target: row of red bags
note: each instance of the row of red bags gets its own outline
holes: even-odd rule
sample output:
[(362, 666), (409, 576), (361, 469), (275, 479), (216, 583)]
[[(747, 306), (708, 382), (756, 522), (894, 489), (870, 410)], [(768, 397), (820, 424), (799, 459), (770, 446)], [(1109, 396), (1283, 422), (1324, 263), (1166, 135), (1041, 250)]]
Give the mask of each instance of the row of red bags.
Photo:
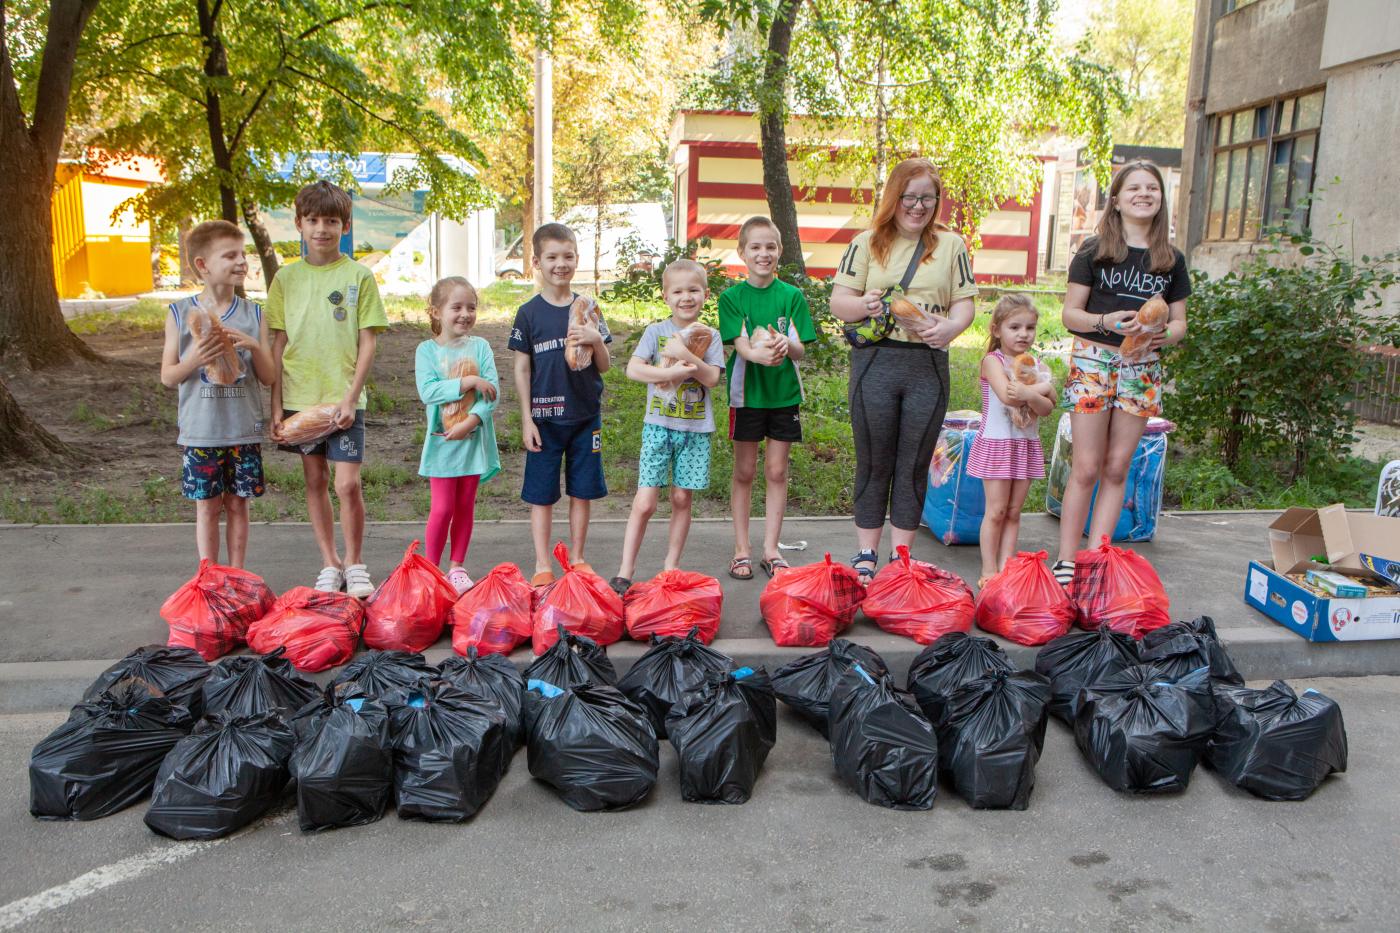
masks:
[(899, 558), (880, 570), (868, 586), (862, 586), (856, 571), (825, 556), (825, 561), (783, 571), (773, 579), (760, 598), (760, 609), (776, 644), (783, 646), (823, 646), (853, 623), (857, 607), (883, 629), (927, 645), (948, 632), (968, 632), (975, 622), (982, 629), (1024, 645), (1039, 645), (1065, 634), (1075, 622), (1088, 631), (1103, 627), (1136, 637), (1170, 623), (1169, 599), (1152, 565), (1137, 552), (1112, 546), (1105, 536), (1100, 547), (1077, 553), (1075, 574), (1068, 591), (1056, 582), (1045, 562), (1046, 552), (1020, 552), (974, 596), (962, 578), (928, 563), (911, 559), (906, 546), (897, 547)]
[(637, 641), (665, 635), (684, 636), (694, 628), (705, 643), (713, 641), (720, 623), (723, 593), (716, 578), (681, 570), (666, 571), (630, 589), (624, 602), (598, 575), (574, 569), (562, 542), (554, 552), (564, 570), (562, 577), (540, 591), (530, 586), (516, 564), (499, 564), (459, 598), (440, 570), (419, 553), (416, 539), (407, 549), (402, 562), (364, 604), (349, 595), (296, 587), (278, 598), (257, 574), (203, 560), (196, 575), (168, 598), (160, 610), (170, 629), (169, 645), (192, 648), (211, 661), (246, 643), (261, 654), (286, 646), (288, 659), (300, 670), (316, 672), (349, 661), (361, 636), (368, 648), (421, 652), (437, 641), (446, 625), (452, 626), (453, 649), (465, 656), (472, 647), (482, 654), (508, 653), (529, 639), (537, 655), (555, 643), (559, 625), (604, 645), (620, 640), (624, 631)]

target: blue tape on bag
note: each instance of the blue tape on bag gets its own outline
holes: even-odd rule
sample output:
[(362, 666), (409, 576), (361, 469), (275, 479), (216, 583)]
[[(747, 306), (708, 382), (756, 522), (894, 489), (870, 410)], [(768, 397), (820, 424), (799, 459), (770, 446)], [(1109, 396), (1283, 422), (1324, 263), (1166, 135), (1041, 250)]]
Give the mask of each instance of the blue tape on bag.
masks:
[(751, 676), (754, 672), (752, 668), (745, 666), (747, 667), (740, 668), (732, 672), (733, 679), (738, 680)]
[(541, 680), (532, 679), (527, 682), (527, 690), (538, 692), (549, 699), (561, 695), (564, 691), (555, 685)]

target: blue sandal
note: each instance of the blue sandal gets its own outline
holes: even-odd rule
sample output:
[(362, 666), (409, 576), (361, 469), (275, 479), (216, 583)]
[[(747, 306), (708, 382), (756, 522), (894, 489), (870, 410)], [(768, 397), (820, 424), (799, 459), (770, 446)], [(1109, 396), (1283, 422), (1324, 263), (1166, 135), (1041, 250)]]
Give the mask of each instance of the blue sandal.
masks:
[(878, 554), (872, 549), (866, 549), (857, 553), (849, 562), (859, 575), (861, 584), (869, 584), (875, 576), (875, 568), (878, 564)]

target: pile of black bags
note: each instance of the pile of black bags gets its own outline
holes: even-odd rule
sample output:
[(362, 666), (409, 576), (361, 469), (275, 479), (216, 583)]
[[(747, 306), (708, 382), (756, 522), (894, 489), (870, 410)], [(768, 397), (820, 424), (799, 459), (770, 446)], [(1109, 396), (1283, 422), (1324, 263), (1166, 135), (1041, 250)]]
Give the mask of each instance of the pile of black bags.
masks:
[(819, 730), (823, 736), (829, 736), (829, 710), (832, 693), (838, 682), (858, 663), (872, 679), (888, 673), (884, 660), (870, 648), (838, 638), (832, 640), (824, 650), (801, 657), (780, 667), (772, 676), (772, 686), (777, 697), (790, 707), (803, 719)]
[(839, 679), (829, 698), (828, 734), (837, 774), (860, 796), (869, 803), (900, 810), (924, 810), (932, 807), (937, 793), (938, 753), (936, 731), (907, 692), (896, 689), (887, 672), (873, 676), (858, 662)]
[(647, 713), (658, 738), (666, 738), (666, 720), (672, 706), (689, 692), (701, 687), (710, 673), (722, 673), (734, 669), (734, 662), (728, 656), (707, 646), (698, 636), (700, 630), (696, 626), (684, 638), (652, 635), (650, 649), (638, 659), (618, 682), (616, 687)]

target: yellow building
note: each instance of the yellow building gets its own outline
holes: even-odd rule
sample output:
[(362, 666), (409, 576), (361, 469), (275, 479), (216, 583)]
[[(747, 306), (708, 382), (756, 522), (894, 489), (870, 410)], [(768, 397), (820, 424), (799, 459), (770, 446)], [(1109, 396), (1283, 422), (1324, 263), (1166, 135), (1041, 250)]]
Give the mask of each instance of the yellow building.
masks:
[(138, 221), (134, 210), (129, 207), (118, 212), (119, 207), (151, 185), (165, 180), (158, 162), (146, 157), (134, 156), (108, 162), (100, 157), (91, 163), (63, 162), (57, 166), (52, 204), (54, 269), (59, 298), (76, 298), (96, 292), (109, 297), (135, 294), (153, 289), (150, 223)]

